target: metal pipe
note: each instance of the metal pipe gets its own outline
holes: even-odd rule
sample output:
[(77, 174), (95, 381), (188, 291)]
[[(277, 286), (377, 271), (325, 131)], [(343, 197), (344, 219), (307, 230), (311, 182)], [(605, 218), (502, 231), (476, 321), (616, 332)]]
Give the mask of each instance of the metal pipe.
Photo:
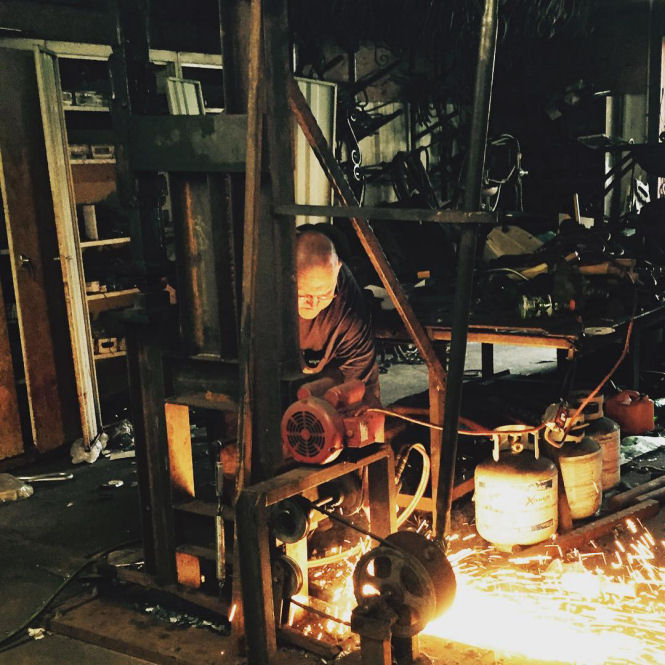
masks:
[[(435, 530), (437, 537), (444, 537), (449, 529), (454, 484), (457, 449), (457, 435), (462, 389), (476, 248), (477, 231), (474, 224), (463, 228), (458, 249), (457, 281), (451, 333), (451, 351), (445, 407), (444, 424), (441, 441), (442, 462), (439, 469)], [(489, 118), (496, 46), (498, 15), (498, 0), (486, 0), (482, 19), (474, 93), (474, 101), (465, 178), (464, 210), (480, 210), (482, 183)]]

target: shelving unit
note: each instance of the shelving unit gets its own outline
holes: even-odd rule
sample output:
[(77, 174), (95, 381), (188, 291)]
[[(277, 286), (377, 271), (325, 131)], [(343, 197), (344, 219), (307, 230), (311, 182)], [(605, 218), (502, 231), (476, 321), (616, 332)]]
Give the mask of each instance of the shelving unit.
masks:
[[(116, 190), (116, 162), (111, 149), (95, 159), (95, 146), (111, 146), (115, 143), (109, 105), (105, 104), (73, 105), (64, 103), (63, 108), (69, 146), (80, 146), (75, 157), (70, 149), (68, 162), (71, 170), (74, 200), (77, 206), (78, 227), (75, 231), (83, 281), (87, 283), (94, 281), (105, 285), (107, 278), (113, 290), (98, 292), (88, 292), (83, 284), (85, 310), (90, 322), (90, 352), (99, 400), (100, 416), (102, 424), (116, 417), (106, 404), (122, 402), (121, 394), (127, 397), (126, 350), (100, 353), (96, 339), (112, 338), (121, 339), (125, 332), (119, 322), (108, 318), (108, 312), (132, 306), (137, 290), (128, 283), (126, 288), (117, 288), (118, 274), (115, 268), (118, 264), (129, 264), (128, 252), (130, 240), (126, 230), (115, 237), (104, 237), (114, 234), (115, 226), (123, 226), (113, 202)], [(79, 90), (91, 90), (108, 99), (110, 94), (106, 54), (96, 54), (88, 58), (63, 56), (59, 58), (62, 90), (71, 92), (73, 97)], [(93, 221), (91, 225), (82, 206), (93, 206)], [(101, 363), (115, 358), (114, 363)], [(126, 278), (121, 276), (120, 287)]]
[(126, 351), (119, 351), (115, 352), (106, 354), (96, 354), (93, 356), (95, 361), (99, 361), (109, 359), (122, 357), (126, 357), (127, 355)]
[[(17, 315), (13, 296), (5, 287), (5, 320), (6, 356), (12, 363), (0, 367), (0, 386), (7, 386), (20, 403), (24, 441), (46, 451), (82, 435), (89, 442), (101, 425), (115, 417), (121, 396), (127, 394), (126, 350), (102, 354), (93, 338), (121, 340), (125, 330), (109, 311), (131, 306), (137, 293), (128, 270), (108, 270), (108, 282), (104, 280), (106, 266), (120, 266), (120, 257), (129, 257), (130, 237), (119, 215), (115, 224), (116, 161), (110, 152), (93, 159), (91, 148), (71, 155), (68, 146), (110, 146), (116, 143), (108, 101), (111, 95), (108, 61), (112, 51), (109, 45), (64, 42), (2, 35), (0, 42), (10, 66), (4, 67), (8, 85), (15, 85), (15, 70), (18, 65), (23, 86), (20, 99), (5, 100), (6, 115), (14, 113), (12, 124), (6, 124), (5, 141), (11, 149), (19, 135), (36, 148), (30, 154), (34, 167), (29, 174), (35, 181), (25, 182), (40, 194), (29, 196), (15, 187), (10, 193), (11, 227), (15, 237), (13, 244), (0, 237), (0, 270), (4, 270), (4, 285), (15, 284), (21, 307)], [(152, 50), (149, 55), (157, 74), (158, 95), (163, 95), (163, 108), (157, 112), (168, 113), (165, 81), (171, 77), (200, 80), (208, 112), (222, 111), (221, 55)], [(100, 234), (85, 235), (81, 205), (95, 205)], [(63, 92), (101, 92), (100, 104), (71, 104)], [(21, 441), (0, 441), (0, 458), (20, 454)], [(107, 293), (86, 293), (86, 282), (96, 281), (109, 285)], [(0, 408), (0, 415), (5, 423), (16, 410), (9, 397)], [(24, 160), (23, 153), (7, 151), (5, 165)], [(42, 378), (55, 390), (41, 390)], [(55, 327), (48, 336), (49, 322)]]

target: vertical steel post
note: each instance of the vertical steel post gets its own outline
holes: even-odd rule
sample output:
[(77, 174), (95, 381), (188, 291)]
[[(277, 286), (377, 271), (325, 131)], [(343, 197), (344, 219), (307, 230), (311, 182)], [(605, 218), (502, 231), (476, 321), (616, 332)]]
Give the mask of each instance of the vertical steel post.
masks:
[[(436, 535), (443, 538), (449, 528), (457, 451), (457, 433), (462, 394), (462, 389), (475, 258), (477, 233), (475, 225), (464, 225), (458, 249), (458, 261), (457, 280), (451, 335), (451, 351), (444, 421), (441, 443), (442, 462), (439, 469), (438, 488), (436, 503)], [(480, 210), (482, 181), (484, 165), (495, 57), (498, 19), (498, 0), (486, 0), (482, 21), (475, 82), (473, 111), (471, 123), (465, 182), (464, 209), (468, 211)]]
[[(661, 104), (663, 40), (664, 30), (665, 4), (664, 0), (649, 0), (649, 26), (647, 100), (647, 142), (656, 145), (659, 141), (659, 136), (661, 129)], [(659, 176), (648, 174), (649, 191), (651, 200), (655, 200), (658, 196), (658, 190)]]

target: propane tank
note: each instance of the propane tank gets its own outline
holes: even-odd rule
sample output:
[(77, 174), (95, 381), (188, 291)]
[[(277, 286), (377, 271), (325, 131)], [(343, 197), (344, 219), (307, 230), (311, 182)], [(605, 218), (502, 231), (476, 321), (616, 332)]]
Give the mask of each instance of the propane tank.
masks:
[(514, 545), (531, 545), (545, 540), (556, 533), (558, 525), (558, 476), (556, 466), (548, 459), (539, 457), (538, 433), (518, 430), (530, 430), (527, 425), (508, 425), (496, 429), (497, 433), (493, 436), (494, 446), (493, 458), (476, 466), (475, 475), (475, 517), (478, 533), (501, 550), (508, 550)]
[(607, 414), (619, 424), (623, 435), (641, 435), (654, 429), (654, 402), (646, 395), (642, 395), (636, 391), (625, 390), (606, 400), (605, 409)]
[[(597, 395), (588, 402), (583, 411), (584, 421), (588, 423), (585, 433), (596, 441), (602, 450), (602, 489), (607, 490), (616, 486), (620, 481), (620, 428), (617, 422), (605, 416), (603, 408), (604, 399), (603, 395)], [(578, 391), (572, 395), (572, 401), (577, 409), (588, 396), (590, 391)]]
[(582, 519), (594, 515), (599, 508), (602, 500), (602, 452), (598, 443), (585, 433), (586, 426), (581, 415), (566, 424), (567, 433), (562, 443), (557, 443), (546, 435), (546, 439), (550, 444), (548, 454), (554, 459), (560, 471), (572, 519)]

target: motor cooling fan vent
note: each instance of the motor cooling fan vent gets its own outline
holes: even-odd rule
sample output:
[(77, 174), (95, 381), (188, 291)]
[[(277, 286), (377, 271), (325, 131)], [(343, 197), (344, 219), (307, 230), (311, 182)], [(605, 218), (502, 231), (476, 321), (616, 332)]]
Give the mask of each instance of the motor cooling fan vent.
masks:
[(332, 406), (324, 400), (314, 397), (309, 397), (293, 403), (284, 414), (281, 427), (282, 440), (285, 447), (287, 456), (303, 463), (316, 464), (325, 464), (335, 459), (343, 448), (343, 440), (344, 427), (342, 418)]
[(302, 458), (311, 459), (318, 458), (326, 445), (325, 429), (320, 419), (315, 416), (311, 411), (304, 410), (291, 413), (286, 425), (286, 433), (289, 445), (294, 453)]

